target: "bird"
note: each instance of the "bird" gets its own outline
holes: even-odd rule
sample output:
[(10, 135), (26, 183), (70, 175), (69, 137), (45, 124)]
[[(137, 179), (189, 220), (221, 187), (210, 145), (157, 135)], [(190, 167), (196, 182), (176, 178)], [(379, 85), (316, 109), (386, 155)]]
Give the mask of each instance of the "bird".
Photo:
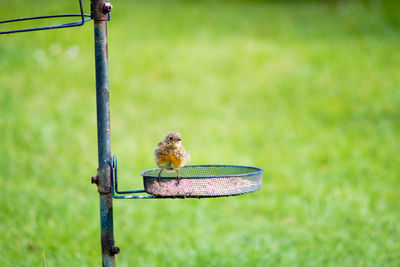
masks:
[(177, 181), (178, 179), (177, 185), (180, 181), (179, 171), (185, 164), (189, 162), (190, 158), (189, 154), (186, 152), (184, 147), (181, 142), (182, 138), (180, 133), (176, 132), (169, 132), (163, 141), (158, 143), (158, 144), (154, 151), (154, 159), (157, 165), (161, 169), (157, 179), (158, 182), (161, 186), (160, 179), (161, 174), (164, 169), (169, 172), (176, 171), (177, 175)]

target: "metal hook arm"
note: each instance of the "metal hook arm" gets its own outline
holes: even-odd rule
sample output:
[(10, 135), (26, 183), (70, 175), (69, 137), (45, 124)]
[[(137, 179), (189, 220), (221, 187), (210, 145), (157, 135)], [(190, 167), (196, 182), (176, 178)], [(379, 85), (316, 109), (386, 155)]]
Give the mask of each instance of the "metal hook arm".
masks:
[(116, 199), (151, 199), (156, 198), (155, 196), (151, 195), (130, 195), (126, 196), (116, 195), (119, 194), (128, 194), (145, 193), (145, 190), (139, 190), (119, 191), (118, 188), (118, 183), (117, 162), (117, 157), (114, 155), (111, 160), (110, 164), (111, 170), (111, 185), (112, 197)]

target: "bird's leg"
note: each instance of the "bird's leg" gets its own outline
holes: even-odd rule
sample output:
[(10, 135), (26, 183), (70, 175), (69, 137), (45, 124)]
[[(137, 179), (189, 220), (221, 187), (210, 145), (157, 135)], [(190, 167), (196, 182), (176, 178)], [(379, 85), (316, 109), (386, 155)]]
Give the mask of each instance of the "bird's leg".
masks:
[(161, 181), (160, 176), (163, 170), (162, 168), (160, 172), (159, 172), (157, 180), (160, 186), (161, 186)]
[(179, 169), (176, 170), (177, 174), (177, 182), (178, 180), (177, 184), (178, 186), (180, 182)]

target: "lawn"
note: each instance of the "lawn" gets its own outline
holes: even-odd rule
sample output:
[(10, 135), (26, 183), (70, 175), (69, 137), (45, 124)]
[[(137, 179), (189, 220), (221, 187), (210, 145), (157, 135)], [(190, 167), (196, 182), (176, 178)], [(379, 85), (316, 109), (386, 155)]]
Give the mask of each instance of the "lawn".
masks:
[[(191, 164), (229, 164), (258, 166), (264, 169), (262, 189), (254, 193), (230, 198), (170, 200), (114, 200), (115, 241), (122, 251), (115, 259), (119, 266), (400, 266), (400, 52), (400, 24), (392, 10), (378, 1), (362, 4), (356, 1), (306, 1), (299, 3), (287, 1), (136, 1), (115, 1), (109, 28), (109, 57), (112, 153), (118, 156), (120, 190), (142, 188), (140, 171), (155, 167), (153, 149), (169, 130), (182, 132), (183, 143), (191, 155)], [(0, 266), (97, 266), (101, 264), (98, 193), (89, 178), (96, 173), (97, 163), (93, 23), (89, 22), (82, 27), (0, 36), (0, 232)], [(17, 1), (2, 6), (1, 19), (78, 11), (73, 3)], [(83, 1), (87, 14), (90, 1)], [(26, 23), (1, 28), (30, 25)]]

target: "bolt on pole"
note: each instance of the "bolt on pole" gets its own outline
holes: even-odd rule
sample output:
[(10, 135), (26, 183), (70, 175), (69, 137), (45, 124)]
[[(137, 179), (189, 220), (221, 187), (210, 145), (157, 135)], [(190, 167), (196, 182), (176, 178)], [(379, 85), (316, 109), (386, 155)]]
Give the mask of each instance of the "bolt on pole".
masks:
[(114, 246), (113, 217), (113, 206), (111, 190), (111, 171), (110, 167), (111, 153), (110, 128), (109, 82), (108, 75), (108, 55), (107, 32), (107, 22), (109, 19), (109, 13), (112, 7), (108, 0), (91, 0), (91, 16), (94, 21), (95, 64), (96, 80), (96, 96), (97, 118), (98, 154), (98, 163), (97, 178), (91, 180), (96, 183), (98, 188), (100, 203), (100, 221), (101, 239), (102, 265), (107, 267), (111, 266), (115, 266), (115, 254), (119, 254), (119, 248)]

